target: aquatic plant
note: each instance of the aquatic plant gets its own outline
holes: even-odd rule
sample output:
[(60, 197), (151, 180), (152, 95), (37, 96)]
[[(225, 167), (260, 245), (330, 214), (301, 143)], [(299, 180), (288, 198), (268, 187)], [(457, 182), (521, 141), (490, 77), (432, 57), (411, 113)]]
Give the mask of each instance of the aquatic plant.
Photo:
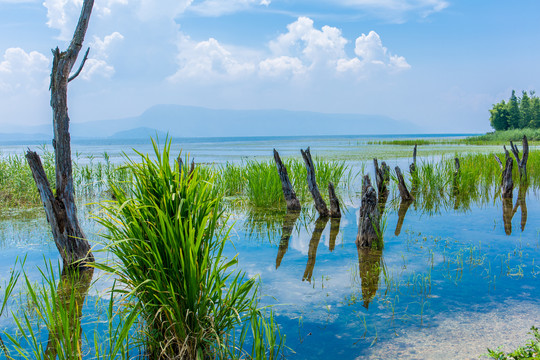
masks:
[(246, 336), (239, 339), (234, 336), (236, 330), (247, 326), (253, 333), (252, 343), (256, 352), (250, 356), (257, 358), (263, 354), (269, 358), (274, 358), (282, 351), (283, 340), (271, 316), (267, 321), (257, 307), (257, 281), (246, 278), (244, 273), (232, 270), (238, 262), (236, 258), (226, 259), (223, 252), (229, 229), (225, 226), (220, 208), (221, 198), (212, 191), (212, 182), (201, 176), (197, 166), (192, 173), (185, 167), (178, 170), (178, 164), (171, 166), (169, 158), (170, 142), (166, 142), (163, 151), (153, 142), (156, 159), (152, 159), (147, 155), (140, 154), (140, 163), (128, 159), (128, 165), (133, 175), (133, 185), (127, 189), (113, 186), (112, 192), (116, 201), (108, 203), (98, 220), (109, 231), (105, 236), (109, 242), (107, 249), (115, 255), (114, 263), (110, 265), (102, 264), (97, 266), (114, 274), (125, 287), (125, 294), (135, 300), (133, 311), (139, 311), (145, 323), (143, 329), (147, 356), (153, 359), (184, 358), (202, 359), (227, 357), (227, 354), (238, 353), (247, 354), (243, 347)]
[(536, 359), (540, 358), (540, 333), (538, 328), (532, 325), (530, 334), (534, 337), (528, 341), (526, 345), (519, 347), (515, 350), (511, 352), (507, 353), (499, 349), (493, 350), (488, 348), (488, 353), (487, 355), (491, 358), (499, 360), (515, 360)]

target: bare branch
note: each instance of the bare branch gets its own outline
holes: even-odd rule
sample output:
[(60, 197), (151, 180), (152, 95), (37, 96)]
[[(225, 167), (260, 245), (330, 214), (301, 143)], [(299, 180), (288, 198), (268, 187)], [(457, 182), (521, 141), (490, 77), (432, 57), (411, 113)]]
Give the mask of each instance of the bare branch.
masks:
[(68, 78), (68, 82), (70, 82), (73, 80), (77, 77), (78, 77), (82, 70), (85, 64), (85, 63), (88, 58), (88, 53), (89, 55), (90, 48), (88, 48), (80, 65), (78, 69), (73, 75)]

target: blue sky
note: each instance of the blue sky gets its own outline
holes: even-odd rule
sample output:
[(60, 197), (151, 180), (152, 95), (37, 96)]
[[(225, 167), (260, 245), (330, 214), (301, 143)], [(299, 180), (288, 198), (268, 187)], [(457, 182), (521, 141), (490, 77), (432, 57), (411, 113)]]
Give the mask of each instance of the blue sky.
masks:
[[(458, 0), (96, 0), (85, 45), (91, 47), (90, 58), (81, 76), (70, 84), (69, 97), (70, 114), (73, 122), (119, 118), (137, 115), (153, 105), (164, 103), (232, 109), (280, 109), (385, 115), (414, 123), (431, 132), (480, 132), (489, 130), (488, 110), (493, 103), (509, 97), (511, 90), (540, 90), (540, 1)], [(48, 88), (52, 47), (65, 49), (74, 29), (82, 0), (0, 0), (0, 125), (5, 130), (51, 122)]]

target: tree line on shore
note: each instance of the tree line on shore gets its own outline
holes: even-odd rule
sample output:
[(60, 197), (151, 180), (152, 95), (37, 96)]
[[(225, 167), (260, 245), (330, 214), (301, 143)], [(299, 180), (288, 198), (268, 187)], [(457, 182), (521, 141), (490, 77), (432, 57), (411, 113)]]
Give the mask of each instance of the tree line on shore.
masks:
[(540, 128), (540, 98), (536, 95), (534, 91), (527, 92), (522, 90), (522, 97), (516, 96), (515, 90), (512, 90), (512, 94), (507, 102), (503, 101), (493, 105), (493, 108), (489, 110), (491, 115), (490, 120), (491, 127), (497, 131), (504, 130), (532, 128), (536, 129)]

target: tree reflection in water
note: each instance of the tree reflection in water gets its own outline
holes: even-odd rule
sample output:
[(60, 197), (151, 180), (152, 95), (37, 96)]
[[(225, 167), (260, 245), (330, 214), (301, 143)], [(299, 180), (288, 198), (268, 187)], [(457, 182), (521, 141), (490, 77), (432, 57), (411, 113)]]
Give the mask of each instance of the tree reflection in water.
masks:
[(308, 254), (308, 260), (305, 271), (303, 276), (302, 281), (306, 280), (310, 283), (316, 259), (316, 255), (318, 247), (322, 233), (328, 221), (329, 217), (319, 217), (315, 223), (315, 228), (312, 235), (309, 245)]

